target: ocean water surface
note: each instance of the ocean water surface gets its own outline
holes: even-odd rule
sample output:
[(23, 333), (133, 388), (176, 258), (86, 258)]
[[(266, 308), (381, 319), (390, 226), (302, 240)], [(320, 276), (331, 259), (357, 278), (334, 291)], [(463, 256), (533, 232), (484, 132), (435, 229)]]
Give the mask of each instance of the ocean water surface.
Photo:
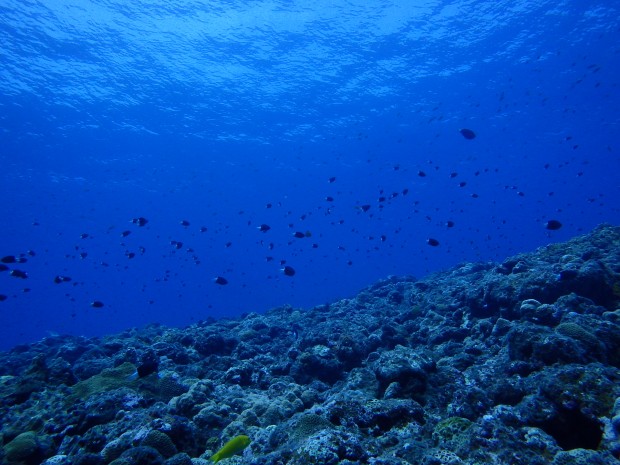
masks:
[(98, 335), (155, 322), (176, 326), (284, 305), (307, 308), (345, 297), (388, 275), (422, 276), (466, 261), (494, 261), (587, 232), (601, 222), (620, 223), (620, 158), (617, 141), (620, 130), (620, 11), (613, 2), (384, 0), (236, 1), (5, 0), (0, 7), (0, 194), (2, 270), (0, 280), (0, 349), (54, 334)]

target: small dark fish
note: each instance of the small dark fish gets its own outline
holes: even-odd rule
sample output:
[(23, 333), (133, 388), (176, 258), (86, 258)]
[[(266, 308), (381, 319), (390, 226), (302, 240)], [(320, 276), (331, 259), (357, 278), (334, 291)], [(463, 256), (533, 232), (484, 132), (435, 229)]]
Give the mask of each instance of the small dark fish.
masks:
[(562, 223), (560, 221), (551, 219), (545, 223), (545, 228), (549, 230), (558, 230), (562, 227)]
[(296, 272), (291, 266), (285, 265), (282, 269), (281, 271), (287, 276), (294, 276)]
[(131, 231), (127, 230), (121, 233), (121, 237), (126, 237), (131, 234)]
[(183, 243), (178, 241), (172, 240), (171, 239), (170, 244), (176, 248), (174, 249), (181, 249), (183, 247)]
[(330, 177), (328, 180), (329, 183), (332, 183), (336, 181), (336, 177)]
[(446, 227), (451, 228), (455, 226), (455, 225), (454, 221), (449, 220), (445, 223)]
[(0, 301), (5, 301), (8, 297), (5, 295), (4, 294), (0, 294)]
[(423, 177), (427, 176), (426, 175), (426, 173), (424, 171), (420, 170), (418, 172), (418, 176)]
[(16, 263), (16, 257), (11, 255), (7, 256), (5, 256), (0, 259), (1, 262), (4, 263)]
[(383, 242), (385, 242), (387, 240), (387, 236), (385, 235), (381, 235), (380, 237), (380, 241)]
[(439, 245), (439, 241), (433, 238), (428, 238), (427, 240), (427, 244), (431, 246), (435, 247)]
[(471, 140), (475, 138), (476, 136), (475, 132), (470, 129), (464, 128), (462, 129), (460, 129), (460, 133), (462, 134), (465, 139)]
[(203, 226), (203, 227), (200, 228), (200, 232), (203, 233), (208, 231), (208, 228)]
[(9, 270), (9, 267), (7, 265), (0, 263), (0, 273), (1, 271), (5, 271)]
[(408, 187), (407, 189), (406, 187), (404, 190), (403, 188), (402, 195), (407, 195), (409, 191)]
[(213, 280), (215, 284), (222, 285), (226, 285), (228, 284), (228, 280), (220, 276), (218, 276)]
[(88, 255), (87, 252), (81, 252), (79, 255), (81, 259), (85, 259), (87, 256)]
[(98, 308), (102, 308), (104, 305), (104, 303), (100, 301), (95, 300), (90, 303), (91, 307)]
[(83, 239), (85, 239), (89, 237), (89, 234), (87, 233), (82, 233), (81, 235), (80, 233), (80, 238)]
[(467, 183), (464, 181), (460, 181), (462, 182), (459, 182), (458, 186), (461, 187), (465, 187)]
[(131, 259), (135, 257), (135, 253), (133, 252), (127, 252), (124, 254), (128, 257), (127, 258)]
[(65, 276), (61, 276), (59, 275), (54, 278), (54, 283), (59, 284), (63, 282), (69, 282), (73, 279), (71, 277)]
[(141, 227), (147, 224), (148, 222), (149, 221), (145, 218), (143, 217), (139, 217), (131, 220), (133, 224), (135, 224)]
[(180, 225), (185, 226), (183, 227), (188, 227), (190, 226), (190, 222), (186, 220), (182, 220), (181, 222), (180, 220)]
[(360, 207), (363, 212), (367, 212), (371, 207), (371, 205), (367, 204), (361, 206)]
[(300, 231), (293, 233), (293, 236), (296, 238), (302, 238), (306, 237), (306, 234), (302, 232), (298, 232)]
[(270, 230), (272, 228), (268, 225), (266, 224), (262, 224), (257, 228), (262, 232), (266, 232)]
[(450, 178), (454, 178), (458, 176), (458, 173), (456, 172), (451, 172), (450, 174)]
[(36, 255), (36, 253), (35, 252), (31, 250), (27, 250), (26, 253), (27, 255), (31, 256), (31, 257)]
[(14, 269), (12, 271), (11, 269), (10, 276), (11, 276), (23, 279), (27, 279), (28, 278), (28, 274), (25, 272), (20, 270)]
[(326, 198), (325, 196), (325, 200), (329, 202), (333, 202), (334, 200), (335, 199), (331, 196), (327, 196)]
[(17, 257), (16, 259), (16, 263), (26, 263), (28, 260), (24, 257)]

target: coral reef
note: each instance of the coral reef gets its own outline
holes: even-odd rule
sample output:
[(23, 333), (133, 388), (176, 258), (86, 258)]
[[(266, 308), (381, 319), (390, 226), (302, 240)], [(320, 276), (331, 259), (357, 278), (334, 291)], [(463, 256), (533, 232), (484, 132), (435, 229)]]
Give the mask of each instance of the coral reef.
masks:
[(526, 464), (531, 465), (620, 464), (620, 228), (602, 225), (588, 235), (508, 259), (501, 263), (470, 263), (420, 279), (391, 277), (373, 285), (354, 297), (305, 311), (285, 306), (262, 314), (250, 313), (238, 319), (204, 321), (182, 330), (155, 325), (101, 338), (53, 337), (0, 354), (0, 410), (2, 441), (0, 459), (6, 464), (137, 464), (202, 465), (230, 439), (247, 434), (251, 445), (223, 462), (252, 465), (351, 464)]

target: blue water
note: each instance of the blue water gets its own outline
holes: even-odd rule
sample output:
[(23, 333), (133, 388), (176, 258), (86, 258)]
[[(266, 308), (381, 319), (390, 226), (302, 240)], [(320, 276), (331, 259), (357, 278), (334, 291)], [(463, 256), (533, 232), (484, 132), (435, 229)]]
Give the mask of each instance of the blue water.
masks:
[[(347, 297), (388, 274), (421, 276), (462, 262), (496, 260), (583, 233), (602, 222), (620, 224), (620, 158), (617, 140), (620, 128), (620, 11), (615, 2), (380, 0), (238, 1), (4, 0), (0, 8), (0, 132), (1, 256), (25, 254), (27, 262), (8, 265), (28, 273), (26, 280), (0, 272), (0, 349), (57, 333), (98, 335), (155, 322), (179, 327), (212, 317), (231, 316), (287, 304), (305, 308)], [(550, 231), (544, 225), (550, 219), (560, 220), (562, 229)], [(293, 277), (282, 274), (283, 261), (297, 271)], [(472, 129), (478, 137), (468, 141), (458, 130)], [(149, 220), (142, 228), (130, 222), (139, 216)], [(215, 276), (227, 278), (227, 286), (213, 283)], [(72, 281), (54, 283), (55, 276), (68, 276)], [(439, 240), (439, 247), (428, 246), (427, 238)], [(310, 237), (294, 238), (294, 232), (311, 233)], [(264, 233), (256, 228), (264, 223), (272, 228)]]

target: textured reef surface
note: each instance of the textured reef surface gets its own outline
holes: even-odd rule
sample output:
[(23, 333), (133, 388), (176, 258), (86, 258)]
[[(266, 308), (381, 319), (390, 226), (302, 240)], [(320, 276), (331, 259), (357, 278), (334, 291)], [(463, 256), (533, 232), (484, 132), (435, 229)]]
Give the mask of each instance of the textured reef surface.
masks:
[(151, 464), (184, 465), (212, 463), (210, 459), (226, 441), (236, 438), (229, 454), (220, 451), (221, 463), (280, 465), (323, 464), (423, 465), (490, 464), (620, 464), (620, 228), (602, 225), (588, 235), (495, 263), (468, 263), (420, 280), (408, 277), (390, 277), (360, 292), (358, 296), (308, 310), (285, 307), (232, 320), (206, 321), (181, 330), (155, 325), (102, 338), (53, 337), (0, 354), (1, 461), (10, 464)]

